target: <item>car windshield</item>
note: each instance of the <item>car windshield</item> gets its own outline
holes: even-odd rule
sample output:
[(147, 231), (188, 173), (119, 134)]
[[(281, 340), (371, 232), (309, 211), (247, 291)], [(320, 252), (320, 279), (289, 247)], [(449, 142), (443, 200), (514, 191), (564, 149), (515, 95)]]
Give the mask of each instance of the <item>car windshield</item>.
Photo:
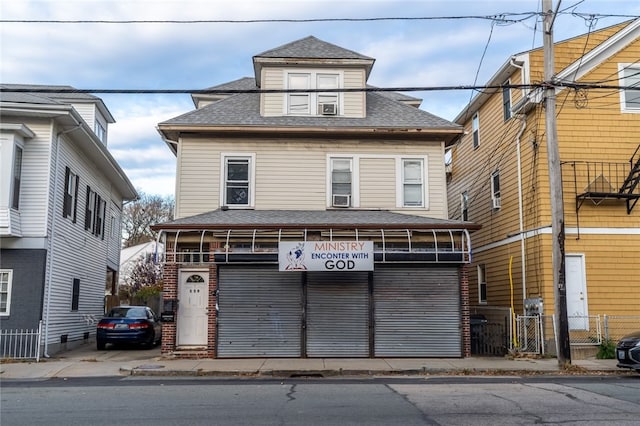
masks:
[(122, 307), (120, 308), (115, 308), (110, 311), (108, 317), (117, 318), (145, 318), (147, 317), (145, 308), (136, 308)]

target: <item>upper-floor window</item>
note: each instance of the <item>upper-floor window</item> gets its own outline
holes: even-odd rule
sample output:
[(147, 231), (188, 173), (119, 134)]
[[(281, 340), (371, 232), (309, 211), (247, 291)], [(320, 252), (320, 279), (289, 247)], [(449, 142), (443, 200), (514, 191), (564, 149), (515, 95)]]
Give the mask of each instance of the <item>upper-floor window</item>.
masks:
[(487, 292), (486, 271), (484, 263), (477, 266), (478, 284), (478, 302), (482, 304), (487, 303)]
[(622, 110), (629, 112), (640, 112), (640, 64), (636, 63), (632, 64), (619, 64), (620, 72), (619, 70), (620, 84), (626, 88), (620, 91)]
[(503, 114), (503, 117), (505, 121), (511, 118), (511, 90), (509, 86), (511, 82), (508, 80), (503, 83), (503, 87), (502, 94)]
[(223, 157), (223, 162), (222, 169), (223, 175), (221, 180), (222, 184), (221, 205), (232, 207), (248, 207), (253, 206), (254, 195), (253, 192), (254, 184), (253, 180), (254, 172), (254, 155), (228, 155)]
[(297, 72), (287, 74), (287, 90), (297, 90), (292, 93), (287, 93), (287, 114), (296, 115), (338, 115), (339, 96), (339, 92), (298, 92), (311, 89), (314, 90), (331, 90), (340, 88), (340, 78), (339, 74), (314, 72)]
[(402, 174), (403, 196), (403, 207), (424, 207), (424, 163), (422, 159), (402, 159)]
[(87, 195), (85, 211), (85, 229), (89, 231), (94, 235), (101, 238), (104, 238), (104, 222), (106, 206), (106, 202), (94, 191), (87, 185)]
[(492, 206), (495, 210), (501, 208), (501, 202), (500, 179), (500, 174), (499, 170), (492, 173), (491, 178), (491, 186), (492, 202)]
[(70, 217), (75, 224), (76, 221), (77, 203), (79, 178), (76, 174), (71, 171), (69, 167), (66, 167), (65, 172), (65, 185), (63, 205), (63, 217)]
[(97, 120), (95, 122), (94, 129), (95, 133), (100, 140), (101, 141), (105, 144), (106, 144), (106, 130), (102, 123)]
[(477, 112), (473, 115), (472, 120), (472, 129), (473, 145), (474, 149), (478, 147), (480, 142), (479, 135), (479, 126), (480, 128), (479, 120), (479, 116)]
[(10, 314), (11, 297), (12, 281), (12, 277), (13, 271), (9, 269), (2, 269), (0, 272), (0, 316), (6, 316)]
[(466, 221), (468, 220), (468, 206), (469, 202), (468, 197), (468, 193), (469, 192), (465, 191), (461, 194), (460, 200), (461, 204), (461, 220)]
[(331, 194), (332, 206), (337, 207), (350, 207), (352, 204), (353, 186), (352, 188), (353, 178), (353, 160), (350, 158), (331, 158)]
[(11, 206), (12, 208), (17, 209), (19, 208), (20, 192), (21, 182), (22, 166), (23, 150), (20, 146), (16, 146), (14, 152), (13, 175), (12, 199)]

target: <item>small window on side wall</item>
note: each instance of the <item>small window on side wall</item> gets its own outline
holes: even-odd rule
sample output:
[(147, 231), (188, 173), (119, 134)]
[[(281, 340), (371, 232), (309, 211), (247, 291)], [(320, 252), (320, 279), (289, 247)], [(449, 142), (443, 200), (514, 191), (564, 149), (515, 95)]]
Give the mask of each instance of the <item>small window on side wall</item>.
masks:
[(505, 122), (512, 116), (511, 109), (511, 96), (510, 81), (508, 80), (503, 83), (502, 98), (503, 96), (503, 116)]
[(11, 300), (12, 280), (13, 270), (9, 269), (0, 270), (0, 316), (8, 316), (10, 313)]
[(468, 221), (468, 193), (469, 192), (465, 191), (461, 194), (461, 220), (466, 221)]
[(482, 304), (487, 304), (487, 290), (486, 273), (485, 266), (486, 265), (482, 264), (477, 266), (478, 280), (478, 302)]
[(500, 171), (495, 171), (491, 176), (491, 185), (492, 201), (492, 205), (493, 209), (501, 209), (501, 202), (500, 179)]
[(21, 181), (22, 167), (23, 149), (16, 145), (14, 154), (13, 175), (12, 199), (11, 206), (12, 208), (17, 210), (19, 207), (20, 193)]
[(80, 283), (80, 279), (74, 278), (76, 279), (73, 279), (72, 287), (72, 291), (71, 310), (76, 312), (79, 308), (79, 303)]
[(475, 149), (479, 147), (480, 140), (479, 137), (479, 117), (478, 113), (475, 113), (472, 118), (472, 126), (473, 148)]

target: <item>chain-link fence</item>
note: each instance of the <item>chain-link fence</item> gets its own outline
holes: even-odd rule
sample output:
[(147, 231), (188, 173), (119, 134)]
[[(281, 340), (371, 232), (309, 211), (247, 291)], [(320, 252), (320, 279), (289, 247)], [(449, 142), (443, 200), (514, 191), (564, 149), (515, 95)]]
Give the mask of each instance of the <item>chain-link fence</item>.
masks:
[[(640, 329), (640, 316), (628, 316), (593, 315), (589, 316), (568, 316), (568, 323), (570, 344), (572, 348), (584, 348), (601, 346), (606, 340), (615, 342), (625, 335)], [(519, 316), (515, 319), (517, 323), (516, 332), (516, 349), (520, 352), (556, 356), (557, 324), (555, 316), (551, 315), (543, 315), (541, 316)]]

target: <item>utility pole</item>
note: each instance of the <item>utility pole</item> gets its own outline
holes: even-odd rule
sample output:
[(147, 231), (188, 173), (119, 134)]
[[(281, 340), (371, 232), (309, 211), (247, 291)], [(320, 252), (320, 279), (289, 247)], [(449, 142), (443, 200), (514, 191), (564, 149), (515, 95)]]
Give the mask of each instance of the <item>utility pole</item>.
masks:
[(552, 81), (554, 77), (554, 55), (553, 26), (557, 11), (552, 11), (552, 0), (542, 0), (542, 8), (544, 16), (543, 27), (544, 72), (545, 92), (545, 116), (550, 195), (552, 222), (552, 259), (555, 311), (557, 322), (557, 359), (561, 369), (571, 363), (571, 357), (567, 310), (566, 294), (565, 257), (565, 232), (563, 198), (562, 178), (557, 137), (555, 86)]

